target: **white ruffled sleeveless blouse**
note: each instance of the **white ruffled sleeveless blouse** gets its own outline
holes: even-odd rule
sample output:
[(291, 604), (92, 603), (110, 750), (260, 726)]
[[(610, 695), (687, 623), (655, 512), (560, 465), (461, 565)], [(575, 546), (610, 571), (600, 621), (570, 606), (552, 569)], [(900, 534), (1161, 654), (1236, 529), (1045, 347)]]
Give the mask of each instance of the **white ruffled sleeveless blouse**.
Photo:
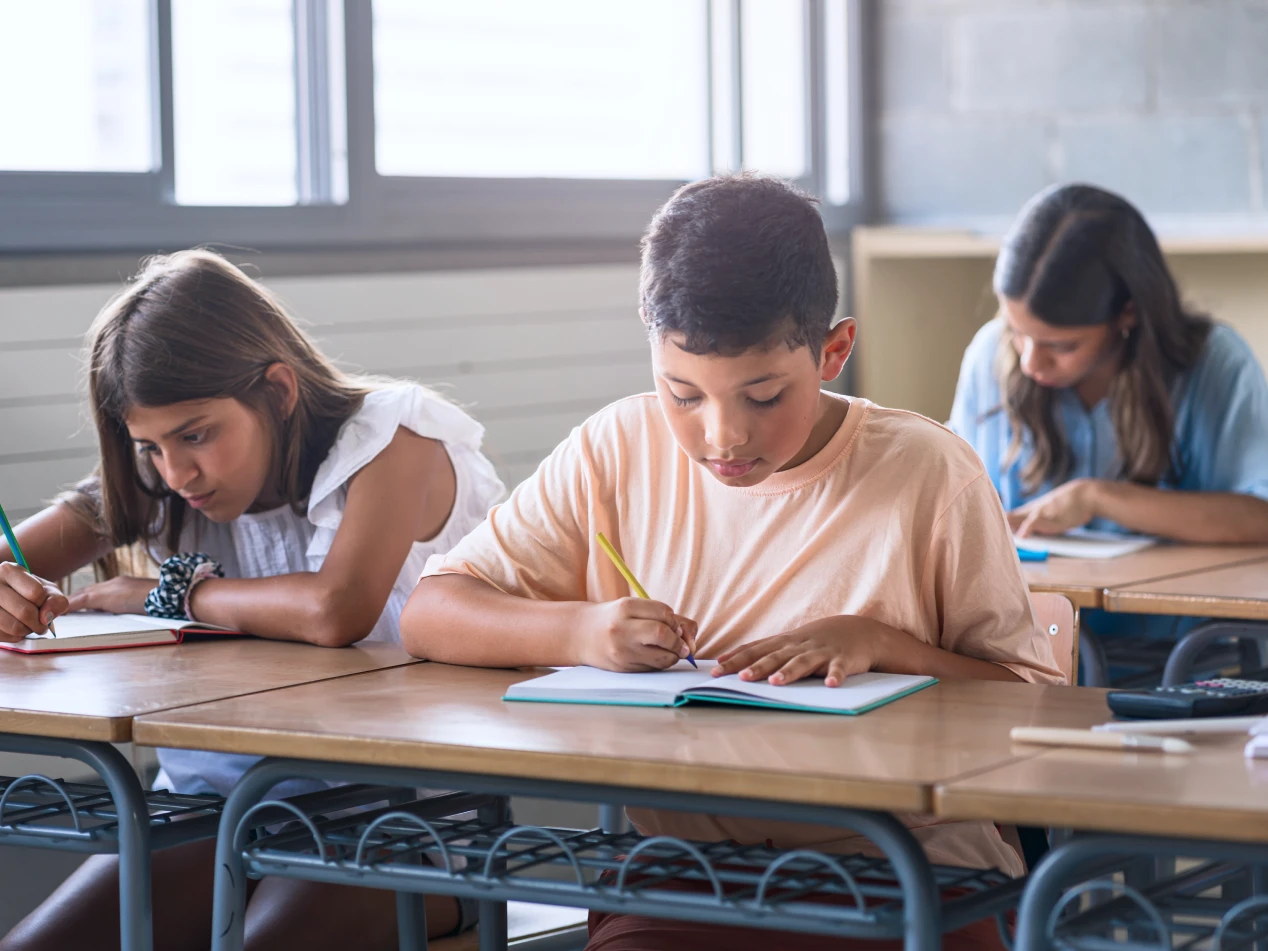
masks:
[[(230, 523), (215, 523), (194, 512), (182, 533), (181, 551), (204, 551), (223, 566), (227, 578), (259, 578), (321, 569), (342, 520), (349, 480), (389, 445), (400, 427), (444, 444), (456, 475), (456, 496), (449, 519), (435, 538), (412, 545), (382, 613), (366, 640), (399, 642), (399, 617), (430, 555), (445, 553), (478, 524), (506, 492), (492, 465), (481, 451), (484, 428), (459, 408), (416, 384), (401, 384), (370, 392), (359, 410), (341, 427), (332, 449), (316, 473), (306, 515), (297, 515), (289, 505), (263, 513), (245, 514)], [(161, 770), (154, 786), (184, 793), (226, 793), (257, 757), (161, 748), (158, 753)], [(272, 795), (293, 795), (316, 787), (312, 784), (285, 783)]]

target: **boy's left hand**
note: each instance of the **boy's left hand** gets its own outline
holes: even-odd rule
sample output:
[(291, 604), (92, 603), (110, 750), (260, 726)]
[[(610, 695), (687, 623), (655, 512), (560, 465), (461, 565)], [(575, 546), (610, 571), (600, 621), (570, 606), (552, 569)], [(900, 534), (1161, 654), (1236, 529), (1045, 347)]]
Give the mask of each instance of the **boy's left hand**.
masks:
[(713, 670), (713, 677), (736, 673), (744, 681), (768, 679), (772, 685), (785, 685), (810, 676), (824, 676), (826, 686), (840, 686), (848, 676), (873, 670), (886, 654), (893, 629), (877, 621), (864, 617), (843, 615), (820, 619), (785, 633), (769, 637), (722, 654)]
[(100, 583), (94, 584), (73, 593), (69, 599), (69, 612), (92, 610), (116, 614), (145, 614), (145, 599), (158, 582), (154, 579), (126, 576), (120, 576)]

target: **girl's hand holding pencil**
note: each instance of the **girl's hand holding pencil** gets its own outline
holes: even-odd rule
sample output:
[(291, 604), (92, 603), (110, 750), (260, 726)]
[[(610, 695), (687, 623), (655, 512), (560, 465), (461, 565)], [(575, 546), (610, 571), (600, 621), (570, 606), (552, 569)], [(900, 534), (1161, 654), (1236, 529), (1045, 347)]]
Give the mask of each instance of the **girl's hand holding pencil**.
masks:
[(44, 633), (52, 631), (52, 622), (55, 617), (66, 612), (70, 606), (68, 600), (55, 585), (32, 574), (4, 509), (0, 505), (0, 531), (14, 561), (0, 562), (0, 640), (11, 642), (19, 641), (32, 633)]
[(0, 563), (0, 640), (12, 642), (20, 641), (32, 633), (47, 633), (54, 618), (68, 612), (69, 600), (55, 585), (30, 573), (14, 562)]

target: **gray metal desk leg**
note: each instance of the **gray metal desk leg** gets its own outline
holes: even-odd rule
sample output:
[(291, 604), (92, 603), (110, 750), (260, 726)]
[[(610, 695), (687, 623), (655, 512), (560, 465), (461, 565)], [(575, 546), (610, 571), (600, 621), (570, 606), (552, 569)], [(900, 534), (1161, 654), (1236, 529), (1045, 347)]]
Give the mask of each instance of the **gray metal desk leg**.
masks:
[[(398, 951), (427, 951), (428, 943), (426, 894), (397, 891), (395, 896), (398, 930)], [(403, 786), (397, 793), (388, 797), (389, 802), (396, 805), (411, 801), (414, 797), (414, 791)]]
[(1103, 854), (1103, 847), (1095, 840), (1075, 838), (1049, 852), (1030, 875), (1018, 909), (1017, 924), (1014, 946), (1015, 951), (1047, 951), (1047, 920), (1063, 894), (1066, 884), (1074, 880), (1080, 868), (1096, 862)]
[[(1268, 867), (1261, 865), (1256, 865), (1251, 868), (1250, 885), (1251, 896), (1259, 896), (1268, 894)], [(1253, 943), (1253, 951), (1265, 951), (1268, 947), (1268, 941), (1261, 938)]]
[[(479, 951), (505, 951), (508, 941), (507, 908), (505, 901), (479, 901)], [(506, 799), (501, 799), (497, 803), (480, 809), (478, 814), (481, 821), (488, 822), (503, 822), (509, 818), (509, 808)]]
[(425, 895), (406, 892), (395, 892), (398, 928), (398, 944), (400, 951), (427, 951), (428, 941)]
[(221, 817), (217, 840), (212, 923), (211, 951), (242, 951), (244, 942), (244, 923), (247, 893), (245, 868), (242, 860), (240, 844), (234, 841), (238, 826), (247, 812), (262, 799), (273, 786), (294, 775), (294, 768), (266, 758), (250, 768), (232, 789), (226, 800)]
[(1083, 672), (1083, 685), (1090, 687), (1109, 687), (1109, 667), (1104, 647), (1098, 635), (1085, 626), (1080, 632), (1079, 659)]
[(1260, 642), (1268, 641), (1268, 624), (1262, 622), (1213, 620), (1196, 626), (1181, 638), (1171, 652), (1166, 663), (1162, 679), (1162, 686), (1170, 686), (1185, 683), (1190, 679), (1194, 665), (1200, 653), (1213, 642), (1230, 637), (1255, 639)]
[(909, 830), (891, 814), (858, 812), (854, 815), (848, 828), (865, 836), (873, 842), (892, 863), (895, 875), (901, 885), (904, 905), (904, 951), (936, 951), (942, 947), (942, 916), (941, 897), (929, 860), (921, 846)]
[(111, 796), (118, 814), (118, 839), (120, 906), (120, 938), (122, 951), (153, 951), (149, 814), (143, 789), (131, 764), (109, 743), (6, 734), (0, 736), (0, 748), (11, 751), (75, 759), (88, 765), (101, 777)]
[(599, 806), (600, 828), (605, 832), (617, 834), (627, 831), (626, 819), (623, 805), (603, 804)]

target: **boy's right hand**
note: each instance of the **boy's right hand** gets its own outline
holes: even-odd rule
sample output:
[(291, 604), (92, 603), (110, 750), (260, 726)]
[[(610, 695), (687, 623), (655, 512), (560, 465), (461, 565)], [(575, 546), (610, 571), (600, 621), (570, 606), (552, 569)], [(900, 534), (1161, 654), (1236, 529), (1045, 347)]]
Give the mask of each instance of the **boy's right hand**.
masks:
[(578, 662), (588, 666), (622, 672), (637, 672), (662, 670), (672, 666), (695, 649), (697, 623), (678, 614), (661, 602), (633, 597), (627, 597), (614, 601), (588, 604), (586, 619), (579, 632), (581, 640), (578, 646)]
[(53, 583), (30, 574), (13, 562), (0, 563), (0, 640), (13, 643), (21, 640), (31, 633), (46, 633), (49, 622), (69, 610), (69, 600)]

